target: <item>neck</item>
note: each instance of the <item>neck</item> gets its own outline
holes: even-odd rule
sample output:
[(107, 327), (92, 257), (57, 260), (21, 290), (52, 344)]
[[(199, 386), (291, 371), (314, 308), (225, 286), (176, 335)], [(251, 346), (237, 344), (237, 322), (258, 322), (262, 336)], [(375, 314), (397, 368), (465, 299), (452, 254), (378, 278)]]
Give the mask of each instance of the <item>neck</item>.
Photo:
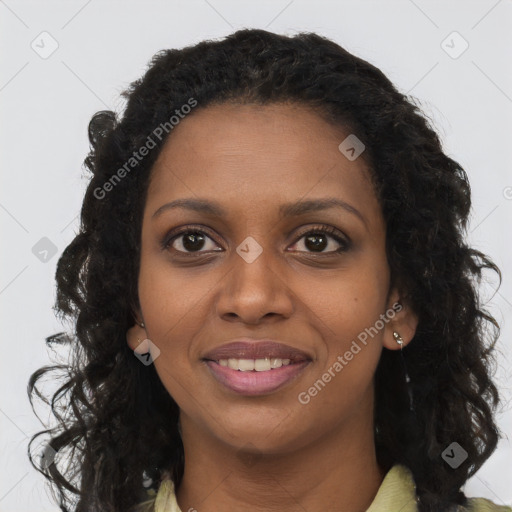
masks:
[(371, 504), (384, 478), (384, 471), (377, 463), (375, 451), (372, 424), (368, 424), (366, 428), (355, 418), (315, 441), (290, 452), (270, 455), (258, 452), (255, 447), (248, 443), (252, 449), (236, 449), (221, 442), (216, 438), (205, 438), (204, 431), (198, 432), (189, 420), (182, 417), (183, 439), (185, 451), (185, 469), (182, 481), (176, 493), (178, 503), (182, 511), (196, 510), (205, 512), (250, 510), (256, 512), (291, 512), (299, 509), (311, 512), (339, 511), (346, 512), (364, 512)]

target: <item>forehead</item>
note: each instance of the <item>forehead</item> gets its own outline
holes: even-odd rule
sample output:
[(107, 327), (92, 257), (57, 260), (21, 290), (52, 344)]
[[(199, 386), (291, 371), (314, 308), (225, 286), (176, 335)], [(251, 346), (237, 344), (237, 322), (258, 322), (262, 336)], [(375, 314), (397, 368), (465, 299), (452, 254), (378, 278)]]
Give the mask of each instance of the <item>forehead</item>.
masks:
[(350, 161), (337, 147), (351, 133), (327, 122), (310, 107), (293, 104), (254, 105), (222, 104), (196, 110), (184, 119), (173, 129), (152, 169), (147, 201), (148, 207), (159, 208), (159, 204), (183, 197), (210, 197), (232, 208), (234, 213), (241, 208), (245, 211), (253, 207), (256, 213), (260, 207), (271, 208), (273, 203), (284, 203), (302, 198), (337, 197), (349, 203), (357, 203), (371, 215), (380, 211), (369, 176), (369, 169), (362, 157)]

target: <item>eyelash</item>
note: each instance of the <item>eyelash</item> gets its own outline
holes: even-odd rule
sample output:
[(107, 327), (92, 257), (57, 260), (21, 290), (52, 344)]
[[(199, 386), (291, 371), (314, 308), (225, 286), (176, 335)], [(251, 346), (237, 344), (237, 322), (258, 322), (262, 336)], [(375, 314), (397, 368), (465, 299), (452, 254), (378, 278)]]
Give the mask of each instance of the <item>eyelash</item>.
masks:
[[(339, 254), (347, 251), (350, 247), (351, 243), (348, 237), (343, 237), (339, 235), (339, 230), (327, 225), (318, 225), (299, 235), (294, 244), (306, 236), (313, 234), (327, 234), (342, 246), (336, 250), (322, 253), (306, 252), (308, 254), (312, 254), (316, 256), (331, 256), (335, 254)], [(162, 250), (168, 250), (174, 241), (181, 236), (185, 234), (196, 233), (205, 235), (216, 243), (213, 237), (206, 231), (198, 228), (193, 225), (183, 226), (177, 233), (170, 232), (162, 239), (161, 246)], [(196, 257), (208, 251), (185, 252), (183, 251), (173, 250), (181, 256), (190, 257), (188, 256)], [(306, 251), (298, 251), (302, 252)]]

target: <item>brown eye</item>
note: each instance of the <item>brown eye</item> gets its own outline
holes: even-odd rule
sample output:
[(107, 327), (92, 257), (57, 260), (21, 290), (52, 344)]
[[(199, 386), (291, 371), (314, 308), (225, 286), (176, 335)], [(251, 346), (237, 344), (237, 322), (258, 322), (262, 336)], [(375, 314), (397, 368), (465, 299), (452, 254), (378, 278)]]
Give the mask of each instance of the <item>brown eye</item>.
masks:
[[(216, 243), (203, 231), (199, 230), (192, 230), (188, 229), (188, 230), (175, 234), (165, 242), (164, 247), (168, 249), (169, 247), (178, 252), (185, 253), (190, 253), (199, 252), (203, 250), (215, 250)], [(213, 244), (208, 244), (208, 241), (213, 242)]]
[(300, 240), (304, 239), (303, 244), (306, 250), (299, 250), (299, 252), (308, 252), (322, 254), (326, 254), (339, 253), (349, 249), (350, 243), (346, 238), (339, 235), (337, 230), (329, 226), (325, 226), (317, 229), (310, 230), (302, 234), (296, 244), (297, 245)]

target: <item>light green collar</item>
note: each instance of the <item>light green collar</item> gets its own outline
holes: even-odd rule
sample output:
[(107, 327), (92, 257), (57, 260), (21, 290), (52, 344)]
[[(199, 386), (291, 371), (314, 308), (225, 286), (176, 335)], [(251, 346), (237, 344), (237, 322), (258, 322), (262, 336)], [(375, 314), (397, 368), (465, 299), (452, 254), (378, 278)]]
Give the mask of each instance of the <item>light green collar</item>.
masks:
[(407, 467), (396, 463), (387, 473), (373, 501), (366, 512), (380, 512), (389, 511), (412, 512), (417, 512), (417, 507), (416, 488), (412, 474)]

